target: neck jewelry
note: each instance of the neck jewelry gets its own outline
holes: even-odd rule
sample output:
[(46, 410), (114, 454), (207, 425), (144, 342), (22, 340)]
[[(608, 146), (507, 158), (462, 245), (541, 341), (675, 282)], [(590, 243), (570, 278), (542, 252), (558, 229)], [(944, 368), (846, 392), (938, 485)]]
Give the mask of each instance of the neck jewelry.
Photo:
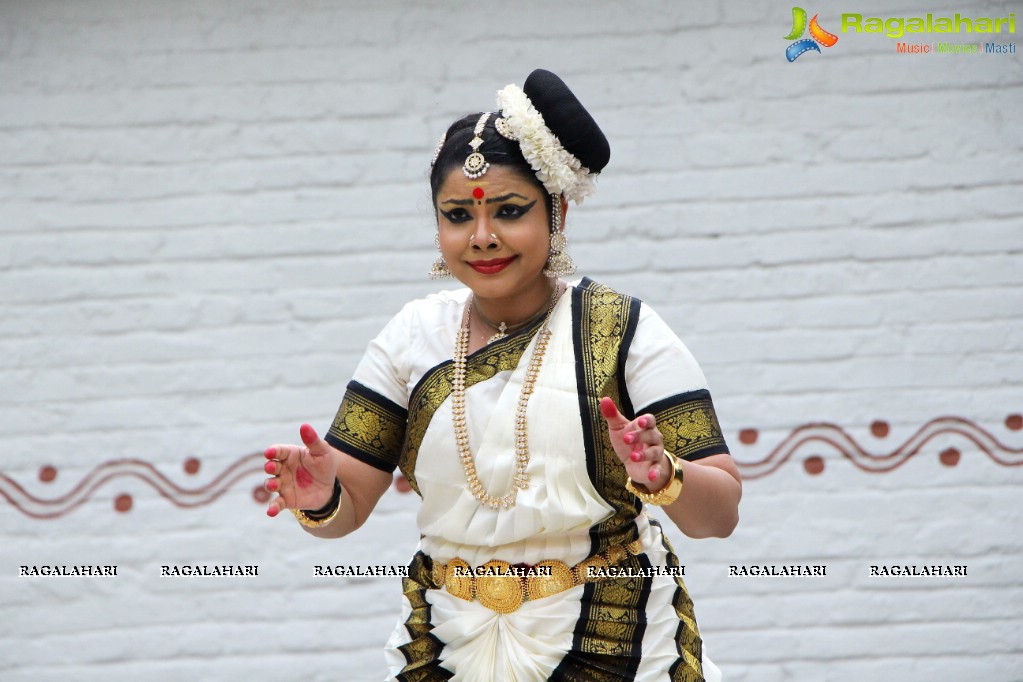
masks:
[(504, 338), (511, 334), (532, 324), (542, 317), (548, 311), (543, 307), (523, 322), (510, 325), (504, 322), (496, 323), (492, 321), (484, 315), (480, 309), (476, 308), (476, 313), (480, 320), (487, 326), (496, 331), (487, 341), (487, 345)]
[(546, 312), (546, 316), (536, 337), (534, 347), (520, 392), (515, 418), (516, 469), (510, 493), (496, 497), (487, 492), (478, 476), (472, 453), (469, 446), (466, 420), (465, 397), (470, 318), (472, 311), (472, 299), (469, 303), (455, 343), (453, 362), (452, 387), (452, 420), (458, 452), (468, 484), (468, 490), (479, 503), (491, 509), (508, 509), (514, 506), (518, 491), (528, 489), (529, 477), (526, 471), (529, 460), (526, 408), (550, 338), (549, 323), (559, 297), (560, 287), (556, 285)]

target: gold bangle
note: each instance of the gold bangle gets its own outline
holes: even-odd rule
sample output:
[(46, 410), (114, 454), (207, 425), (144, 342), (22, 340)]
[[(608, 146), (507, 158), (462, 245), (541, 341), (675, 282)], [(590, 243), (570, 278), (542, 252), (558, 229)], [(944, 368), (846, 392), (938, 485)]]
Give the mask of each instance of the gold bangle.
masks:
[(333, 521), (339, 513), (341, 505), (341, 489), (339, 481), (335, 479), (335, 490), (336, 502), (334, 507), (327, 517), (313, 519), (307, 514), (312, 513), (306, 510), (300, 510), (292, 509), (291, 511), (300, 524), (309, 528), (318, 528), (327, 525)]
[(300, 524), (306, 527), (313, 528), (318, 528), (327, 525), (333, 521), (340, 510), (340, 502), (338, 505), (331, 514), (331, 515), (321, 520), (313, 520), (308, 517), (303, 510), (298, 510), (292, 509), (291, 511)]
[(651, 505), (660, 506), (670, 505), (677, 500), (681, 493), (683, 485), (683, 472), (680, 460), (672, 453), (665, 449), (664, 454), (671, 464), (673, 469), (673, 474), (668, 484), (658, 491), (652, 493), (644, 485), (634, 482), (630, 477), (627, 481), (625, 486), (628, 491), (635, 495), (643, 502)]

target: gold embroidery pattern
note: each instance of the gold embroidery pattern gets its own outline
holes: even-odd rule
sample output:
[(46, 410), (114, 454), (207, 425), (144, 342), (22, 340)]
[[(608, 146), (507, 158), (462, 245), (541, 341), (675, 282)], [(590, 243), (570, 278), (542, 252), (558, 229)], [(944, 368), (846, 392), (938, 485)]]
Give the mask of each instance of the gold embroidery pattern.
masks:
[[(600, 397), (608, 396), (621, 406), (621, 393), (618, 381), (618, 354), (635, 311), (632, 299), (587, 279), (572, 299), (577, 306), (580, 346), (577, 350), (577, 360), (581, 365), (582, 389), (589, 407), (583, 411), (583, 428), (587, 430), (586, 439), (593, 447), (588, 465), (594, 487), (615, 510), (615, 514), (598, 524), (591, 532), (594, 553), (606, 551), (611, 545), (624, 545), (639, 538), (634, 521), (639, 512), (637, 499), (625, 490), (626, 472), (611, 444), (606, 424), (599, 411)], [(579, 653), (566, 658), (555, 679), (582, 679), (612, 682), (632, 678), (628, 666), (640, 656), (638, 649), (639, 599), (645, 600), (644, 579), (638, 577), (616, 579), (593, 584), (590, 600), (585, 595), (581, 614), (577, 626)], [(639, 558), (633, 557), (624, 565), (640, 568)]]
[[(628, 577), (596, 583), (593, 597), (593, 610), (594, 618), (588, 621), (582, 649), (584, 653), (618, 657), (628, 656), (632, 649), (639, 619), (638, 602), (642, 593), (644, 577)], [(642, 570), (640, 563), (636, 560), (628, 562), (637, 570)]]
[(440, 667), (438, 657), (443, 647), (443, 643), (432, 635), (433, 626), (430, 619), (430, 606), (425, 597), (426, 589), (432, 586), (432, 579), (426, 567), (423, 554), (419, 552), (414, 557), (409, 566), (408, 577), (403, 578), (403, 591), (411, 606), (411, 612), (405, 623), (405, 627), (411, 638), (409, 642), (398, 647), (405, 657), (407, 664), (395, 678), (401, 682), (431, 682), (449, 679), (454, 675)]
[[(437, 409), (451, 394), (453, 363), (448, 361), (433, 368), (422, 378), (410, 397), (407, 429), (398, 465), (414, 490), (419, 494), (414, 472), (419, 449), (426, 431)], [(517, 334), (493, 343), (468, 358), (466, 377), (466, 388), (491, 378), (500, 372), (513, 370), (518, 364), (524, 351), (537, 330), (539, 325), (525, 333)]]
[(340, 449), (369, 458), (369, 463), (386, 471), (392, 471), (397, 464), (406, 428), (405, 415), (395, 411), (392, 407), (373, 400), (356, 389), (350, 384), (327, 435), (340, 444)]
[(612, 397), (620, 407), (621, 402), (617, 376), (619, 351), (632, 314), (632, 299), (622, 295), (605, 286), (587, 280), (577, 293), (581, 346), (577, 358), (582, 364), (584, 390), (589, 402), (589, 410), (583, 414), (583, 423), (594, 446), (596, 462), (591, 464), (593, 485), (616, 511), (614, 515), (599, 524), (595, 530), (596, 545), (593, 549), (594, 554), (606, 551), (609, 546), (626, 544), (638, 538), (633, 520), (639, 512), (636, 498), (625, 489), (626, 473), (611, 444), (606, 425), (599, 412), (599, 399), (604, 396)]
[(697, 453), (710, 451), (727, 452), (725, 441), (710, 396), (689, 400), (667, 408), (655, 414), (657, 425), (663, 436), (665, 448), (683, 460)]
[[(669, 669), (670, 679), (674, 682), (704, 682), (702, 667), (702, 640), (696, 623), (694, 606), (681, 576), (676, 576), (675, 581), (677, 585), (673, 599), (673, 605), (680, 622), (676, 632), (676, 646), (680, 657)], [(667, 550), (666, 565), (675, 568), (681, 565), (668, 538), (661, 529), (662, 546)], [(654, 519), (650, 520), (651, 525), (661, 528), (660, 523)]]
[[(591, 584), (584, 593), (583, 598), (585, 616), (576, 626), (578, 648), (565, 657), (550, 679), (595, 682), (620, 682), (634, 678), (639, 656), (637, 646), (645, 621), (640, 612), (649, 595), (649, 587), (643, 583), (650, 579), (637, 576), (614, 578)], [(630, 557), (620, 565), (632, 573), (641, 572), (645, 564), (639, 557)]]

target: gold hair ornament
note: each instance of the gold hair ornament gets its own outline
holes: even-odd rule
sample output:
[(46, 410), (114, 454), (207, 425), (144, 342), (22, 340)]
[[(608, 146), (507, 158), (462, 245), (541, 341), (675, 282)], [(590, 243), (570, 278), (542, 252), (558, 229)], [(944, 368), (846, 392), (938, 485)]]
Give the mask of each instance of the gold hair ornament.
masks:
[(473, 150), (466, 159), (463, 166), (463, 171), (466, 177), (470, 179), (477, 179), (486, 173), (490, 166), (483, 154), (478, 150), (484, 142), (482, 134), (491, 113), (486, 111), (478, 121), (474, 129), (474, 136), (468, 145)]

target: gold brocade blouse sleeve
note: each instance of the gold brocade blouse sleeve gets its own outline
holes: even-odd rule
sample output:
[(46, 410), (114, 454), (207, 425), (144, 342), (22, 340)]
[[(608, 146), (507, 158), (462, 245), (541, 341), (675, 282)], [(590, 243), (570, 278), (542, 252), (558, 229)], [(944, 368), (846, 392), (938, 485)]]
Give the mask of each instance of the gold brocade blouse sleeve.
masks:
[(664, 448), (683, 459), (694, 460), (716, 454), (728, 453), (729, 451), (716, 415), (709, 391), (705, 389), (677, 395), (641, 409), (638, 414), (653, 414), (664, 441)]
[(325, 437), (330, 445), (378, 469), (390, 473), (397, 467), (407, 427), (408, 386), (410, 373), (409, 355), (412, 344), (411, 335), (418, 303), (413, 300), (392, 318), (368, 345), (348, 385), (335, 417)]
[(643, 303), (639, 322), (629, 347), (625, 375), (624, 411), (633, 417), (642, 414), (653, 414), (664, 439), (665, 448), (681, 458), (691, 460), (729, 452), (715, 409), (706, 379), (697, 361), (682, 341), (652, 308)]
[(407, 410), (354, 380), (349, 383), (343, 399), (325, 439), (332, 446), (384, 472), (392, 473), (397, 467), (407, 425)]

